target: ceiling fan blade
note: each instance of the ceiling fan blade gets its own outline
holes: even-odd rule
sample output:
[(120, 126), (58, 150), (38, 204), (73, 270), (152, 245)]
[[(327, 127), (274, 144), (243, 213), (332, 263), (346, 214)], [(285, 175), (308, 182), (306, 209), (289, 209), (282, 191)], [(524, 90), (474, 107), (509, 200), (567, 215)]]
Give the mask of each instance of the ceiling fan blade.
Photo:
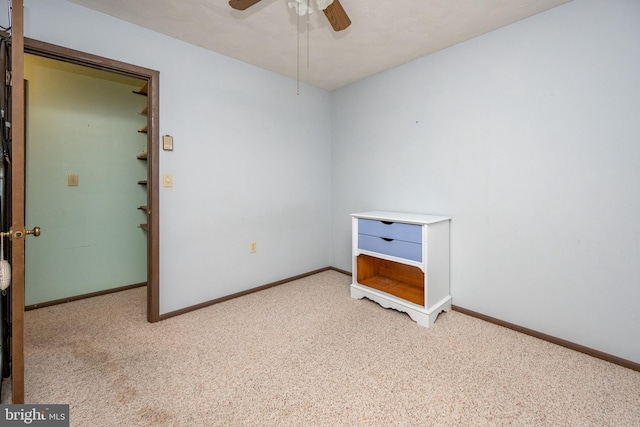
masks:
[(262, 0), (229, 0), (229, 4), (233, 9), (240, 10), (244, 10), (248, 8), (261, 1)]
[(334, 0), (328, 7), (324, 9), (324, 13), (335, 31), (341, 31), (349, 27), (351, 23), (351, 21), (339, 1), (340, 0)]

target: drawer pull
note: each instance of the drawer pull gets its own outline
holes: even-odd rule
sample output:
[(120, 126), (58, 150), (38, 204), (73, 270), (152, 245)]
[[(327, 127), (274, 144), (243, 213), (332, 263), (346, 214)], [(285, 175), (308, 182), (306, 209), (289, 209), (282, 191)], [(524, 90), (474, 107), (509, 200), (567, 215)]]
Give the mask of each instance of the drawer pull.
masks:
[(395, 239), (382, 237), (380, 238), (383, 239), (385, 241), (390, 242), (394, 240)]
[(374, 237), (384, 237), (408, 242), (421, 243), (423, 239), (421, 225), (396, 222), (392, 220), (378, 220), (358, 219), (358, 233), (368, 235)]

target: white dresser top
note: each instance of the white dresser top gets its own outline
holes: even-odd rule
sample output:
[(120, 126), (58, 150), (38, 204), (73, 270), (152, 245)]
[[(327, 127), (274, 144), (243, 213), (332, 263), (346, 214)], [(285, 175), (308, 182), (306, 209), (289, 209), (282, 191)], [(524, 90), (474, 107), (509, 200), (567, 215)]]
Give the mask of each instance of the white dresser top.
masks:
[(371, 211), (369, 212), (355, 213), (350, 216), (357, 218), (378, 220), (394, 222), (398, 222), (420, 224), (430, 224), (443, 221), (451, 220), (451, 217), (422, 214), (379, 211)]

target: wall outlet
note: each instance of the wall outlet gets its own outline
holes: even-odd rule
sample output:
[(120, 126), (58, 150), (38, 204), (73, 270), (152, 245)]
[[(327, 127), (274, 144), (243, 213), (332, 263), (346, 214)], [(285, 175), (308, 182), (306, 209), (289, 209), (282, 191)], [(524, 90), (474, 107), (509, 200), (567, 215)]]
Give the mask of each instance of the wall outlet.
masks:
[(257, 249), (256, 242), (250, 242), (250, 253), (256, 253)]

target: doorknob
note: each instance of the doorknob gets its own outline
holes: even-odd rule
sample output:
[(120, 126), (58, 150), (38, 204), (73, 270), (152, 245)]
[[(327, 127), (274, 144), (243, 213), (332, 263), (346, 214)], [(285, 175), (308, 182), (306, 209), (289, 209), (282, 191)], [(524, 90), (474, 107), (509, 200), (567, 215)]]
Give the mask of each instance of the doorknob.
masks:
[(11, 239), (19, 239), (23, 237), (25, 235), (31, 235), (31, 234), (37, 237), (41, 235), (41, 228), (39, 227), (35, 227), (31, 230), (24, 229), (26, 230), (23, 231), (19, 230), (14, 232), (11, 228), (8, 232), (2, 232), (0, 233), (0, 237), (7, 237), (7, 236)]
[(25, 234), (28, 235), (32, 234), (35, 237), (39, 237), (41, 234), (41, 228), (37, 226), (30, 230), (25, 230)]

